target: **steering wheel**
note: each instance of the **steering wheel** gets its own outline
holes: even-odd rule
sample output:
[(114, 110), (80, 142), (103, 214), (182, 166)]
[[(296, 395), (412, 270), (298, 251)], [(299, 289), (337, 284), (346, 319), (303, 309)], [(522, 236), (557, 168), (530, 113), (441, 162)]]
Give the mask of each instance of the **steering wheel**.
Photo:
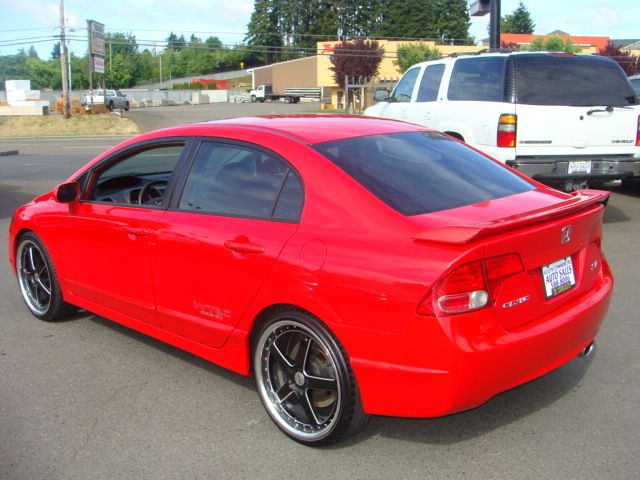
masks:
[(141, 189), (138, 196), (138, 204), (143, 205), (143, 204), (147, 205), (162, 206), (163, 196), (168, 184), (168, 180), (152, 180), (143, 187)]

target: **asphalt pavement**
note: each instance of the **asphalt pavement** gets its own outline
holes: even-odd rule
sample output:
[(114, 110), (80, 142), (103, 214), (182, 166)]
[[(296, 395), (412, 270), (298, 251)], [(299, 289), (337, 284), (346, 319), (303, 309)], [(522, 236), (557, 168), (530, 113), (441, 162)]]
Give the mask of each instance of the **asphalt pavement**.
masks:
[[(598, 339), (598, 351), (589, 359), (578, 358), (548, 375), (500, 395), (475, 410), (437, 419), (406, 419), (374, 417), (365, 430), (346, 442), (324, 449), (306, 448), (286, 438), (271, 422), (260, 403), (252, 380), (232, 374), (210, 363), (86, 312), (59, 323), (42, 323), (29, 314), (8, 265), (6, 240), (0, 243), (0, 379), (0, 480), (58, 479), (315, 479), (319, 478), (380, 479), (594, 479), (637, 480), (640, 475), (640, 374), (638, 313), (640, 309), (640, 184), (626, 188), (614, 188), (605, 216), (604, 247), (616, 278), (615, 295)], [(0, 231), (7, 232), (13, 209), (67, 178), (74, 170), (121, 138), (0, 140), (0, 150), (18, 149), (21, 154), (0, 157)]]

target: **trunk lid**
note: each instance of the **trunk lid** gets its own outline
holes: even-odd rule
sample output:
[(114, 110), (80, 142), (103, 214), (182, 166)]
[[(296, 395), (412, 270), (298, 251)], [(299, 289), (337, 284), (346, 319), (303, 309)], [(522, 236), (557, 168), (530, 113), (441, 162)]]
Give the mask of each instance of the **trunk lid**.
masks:
[(429, 228), (414, 234), (415, 241), (475, 246), (471, 251), (472, 256), (490, 259), (516, 253), (521, 260), (524, 270), (493, 285), (489, 293), (497, 321), (506, 330), (511, 330), (551, 312), (587, 294), (601, 276), (602, 267), (601, 240), (604, 207), (600, 204), (607, 200), (608, 192), (584, 191), (572, 196), (549, 189), (539, 189), (533, 191), (478, 204), (412, 218), (416, 223)]

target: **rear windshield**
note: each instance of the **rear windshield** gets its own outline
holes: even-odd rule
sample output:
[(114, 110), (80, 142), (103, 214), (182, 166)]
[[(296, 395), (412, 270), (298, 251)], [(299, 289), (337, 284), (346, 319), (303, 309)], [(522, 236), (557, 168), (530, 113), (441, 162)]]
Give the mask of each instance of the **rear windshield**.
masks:
[(515, 64), (517, 102), (521, 104), (567, 106), (622, 106), (635, 105), (637, 100), (623, 72), (615, 62), (605, 57), (577, 55), (557, 55), (541, 54), (539, 55), (516, 55), (512, 57)]
[(386, 204), (402, 214), (408, 216), (434, 212), (487, 201), (531, 190), (533, 185), (495, 162), (445, 135), (435, 132), (411, 132), (405, 133), (368, 136), (318, 144), (313, 147), (329, 159)]

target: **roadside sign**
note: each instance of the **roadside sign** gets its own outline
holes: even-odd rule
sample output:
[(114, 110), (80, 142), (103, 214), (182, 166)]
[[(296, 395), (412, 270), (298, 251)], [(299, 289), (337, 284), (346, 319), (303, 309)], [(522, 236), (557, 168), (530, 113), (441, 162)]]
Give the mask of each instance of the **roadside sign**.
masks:
[(88, 20), (89, 34), (89, 44), (90, 54), (94, 55), (98, 55), (104, 57), (105, 53), (105, 43), (104, 28), (104, 24), (92, 20)]
[(97, 73), (105, 73), (104, 57), (95, 55), (93, 57), (93, 71)]

